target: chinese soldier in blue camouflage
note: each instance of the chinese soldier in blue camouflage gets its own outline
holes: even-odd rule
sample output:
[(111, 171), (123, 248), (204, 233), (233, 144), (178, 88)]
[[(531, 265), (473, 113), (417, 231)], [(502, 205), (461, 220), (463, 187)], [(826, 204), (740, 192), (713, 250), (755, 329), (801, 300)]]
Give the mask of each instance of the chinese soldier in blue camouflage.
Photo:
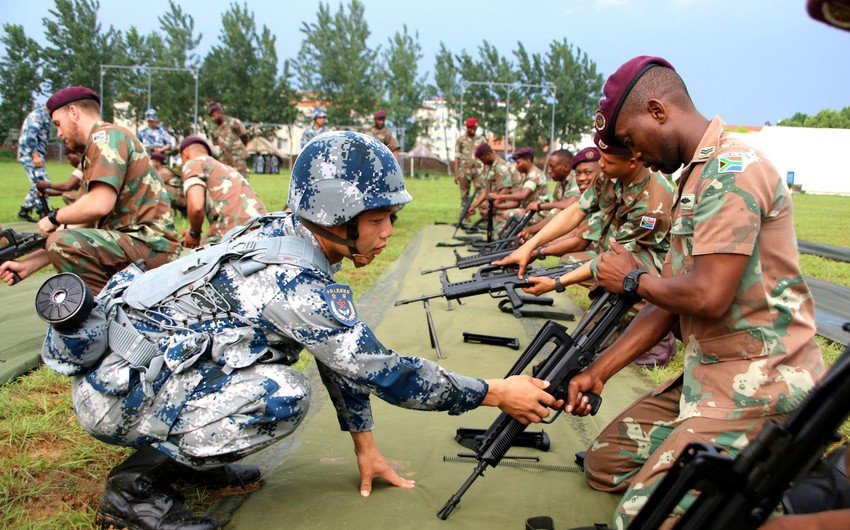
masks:
[(137, 137), (149, 153), (155, 152), (164, 154), (174, 149), (176, 145), (176, 141), (158, 121), (158, 116), (155, 109), (150, 108), (145, 111), (145, 119), (147, 125), (138, 130)]
[(327, 115), (325, 109), (321, 107), (314, 107), (311, 114), (312, 121), (312, 125), (305, 130), (301, 138), (300, 147), (303, 149), (308, 142), (319, 135), (330, 131), (326, 124)]
[[(37, 183), (41, 181), (49, 182), (45, 166), (48, 141), (52, 123), (49, 115), (44, 106), (40, 105), (27, 115), (22, 124), (18, 144), (18, 160), (23, 166), (30, 181), (30, 188), (22, 205), (17, 217), (30, 222), (36, 222), (37, 218), (46, 215), (50, 212), (45, 211)], [(33, 210), (38, 216), (34, 219), (29, 216)]]
[(370, 394), (403, 408), (461, 413), (482, 405), (496, 406), (527, 424), (548, 416), (547, 405), (558, 405), (543, 389), (546, 383), (524, 376), (485, 381), (452, 373), (426, 359), (403, 356), (384, 347), (357, 315), (349, 286), (334, 283), (334, 275), (345, 257), (361, 268), (381, 252), (392, 232), (390, 213), (411, 200), (395, 157), (380, 141), (351, 131), (325, 134), (309, 143), (294, 164), (287, 205), (291, 211), (259, 217), (225, 235), (221, 242), (145, 274), (132, 266), (113, 277), (97, 299), (97, 307), (79, 328), (50, 327), (42, 353), (47, 366), (72, 377), (72, 404), (82, 426), (101, 441), (140, 449), (110, 473), (97, 516), (100, 523), (148, 529), (216, 528), (216, 521), (194, 515), (181, 503), (170, 485), (180, 473), (212, 485), (240, 485), (260, 480), (259, 469), (231, 463), (291, 434), (306, 416), (312, 391), (304, 375), (290, 367), (304, 347), (312, 354), (337, 413), (341, 429), (351, 433), (361, 475), (360, 494), (369, 495), (373, 477), (381, 477), (399, 487), (414, 487), (390, 467), (373, 442)]

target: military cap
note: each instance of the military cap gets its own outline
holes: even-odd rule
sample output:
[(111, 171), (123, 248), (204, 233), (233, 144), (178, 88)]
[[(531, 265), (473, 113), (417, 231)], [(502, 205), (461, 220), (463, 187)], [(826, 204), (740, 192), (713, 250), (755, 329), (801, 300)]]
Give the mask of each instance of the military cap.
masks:
[(492, 151), (492, 149), (488, 143), (484, 141), (477, 146), (474, 154), (476, 158), (480, 158), (486, 153)]
[(599, 150), (595, 147), (586, 147), (578, 152), (573, 158), (571, 163), (571, 167), (573, 170), (580, 164), (586, 162), (596, 162), (600, 159), (600, 155)]
[[(152, 160), (157, 160), (163, 163), (165, 162), (165, 155), (159, 152), (153, 152), (149, 155)], [(181, 152), (183, 147), (181, 143)]]
[(523, 158), (534, 159), (534, 148), (526, 146), (519, 149), (515, 151), (511, 156), (515, 159), (519, 158)]
[(50, 97), (46, 103), (46, 107), (51, 117), (56, 110), (76, 101), (90, 99), (95, 101), (100, 105), (101, 100), (97, 93), (85, 86), (69, 86), (56, 92)]
[(314, 107), (311, 114), (312, 119), (314, 120), (319, 117), (327, 117), (326, 110), (322, 107)]
[(208, 115), (212, 116), (215, 112), (219, 111), (219, 113), (222, 109), (221, 106), (217, 104), (213, 104), (208, 107), (207, 110)]
[(476, 127), (478, 126), (478, 122), (477, 118), (474, 117), (466, 118), (465, 125), (467, 128), (472, 127)]
[(618, 143), (612, 144), (606, 143), (598, 133), (594, 133), (593, 140), (599, 151), (603, 153), (620, 156), (631, 155), (630, 149)]
[(386, 119), (387, 115), (386, 111), (382, 110), (379, 110), (373, 113), (373, 119)]
[(187, 136), (181, 143), (179, 149), (181, 153), (188, 147), (193, 144), (199, 144), (204, 146), (209, 154), (212, 155), (212, 150), (206, 140), (198, 136)]
[(807, 5), (807, 10), (810, 16), (814, 19), (844, 30), (850, 30), (850, 0), (808, 0)]
[(596, 129), (603, 141), (610, 145), (618, 144), (615, 138), (616, 122), (621, 109), (630, 92), (639, 79), (651, 68), (657, 66), (666, 67), (675, 70), (672, 65), (663, 58), (650, 56), (638, 56), (626, 62), (606, 80), (603, 90), (603, 97), (600, 101), (594, 124)]
[(156, 110), (152, 108), (148, 108), (145, 112), (144, 116), (146, 121), (154, 121), (158, 119), (157, 111)]

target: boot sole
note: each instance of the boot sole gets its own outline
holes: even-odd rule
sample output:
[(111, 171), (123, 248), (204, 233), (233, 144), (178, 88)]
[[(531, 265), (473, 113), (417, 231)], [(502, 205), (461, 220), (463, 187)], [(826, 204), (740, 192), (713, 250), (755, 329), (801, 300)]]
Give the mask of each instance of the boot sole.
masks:
[(144, 530), (134, 525), (129, 525), (117, 518), (109, 514), (99, 511), (97, 511), (95, 515), (95, 523), (100, 530)]

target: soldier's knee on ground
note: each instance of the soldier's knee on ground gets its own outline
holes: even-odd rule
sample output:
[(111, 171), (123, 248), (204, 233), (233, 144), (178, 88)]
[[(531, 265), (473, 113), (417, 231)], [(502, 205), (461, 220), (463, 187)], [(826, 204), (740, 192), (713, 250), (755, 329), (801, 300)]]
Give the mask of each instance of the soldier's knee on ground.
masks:
[(623, 481), (617, 481), (616, 476), (622, 470), (612, 465), (611, 453), (606, 451), (594, 450), (600, 440), (596, 440), (591, 448), (586, 453), (584, 461), (584, 474), (590, 486), (594, 489), (599, 491), (614, 492), (624, 492), (629, 483)]

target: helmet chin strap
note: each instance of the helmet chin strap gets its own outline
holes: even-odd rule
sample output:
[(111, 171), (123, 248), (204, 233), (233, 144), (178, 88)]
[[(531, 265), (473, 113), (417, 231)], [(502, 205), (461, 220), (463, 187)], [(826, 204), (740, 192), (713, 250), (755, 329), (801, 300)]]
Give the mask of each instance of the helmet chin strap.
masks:
[(348, 238), (342, 238), (325, 227), (312, 222), (302, 217), (299, 217), (300, 222), (313, 233), (340, 245), (345, 246), (349, 251), (351, 255), (349, 257), (357, 269), (367, 265), (372, 262), (374, 256), (362, 254), (357, 251), (356, 245), (356, 241), (358, 237), (356, 228), (357, 216), (346, 224)]

